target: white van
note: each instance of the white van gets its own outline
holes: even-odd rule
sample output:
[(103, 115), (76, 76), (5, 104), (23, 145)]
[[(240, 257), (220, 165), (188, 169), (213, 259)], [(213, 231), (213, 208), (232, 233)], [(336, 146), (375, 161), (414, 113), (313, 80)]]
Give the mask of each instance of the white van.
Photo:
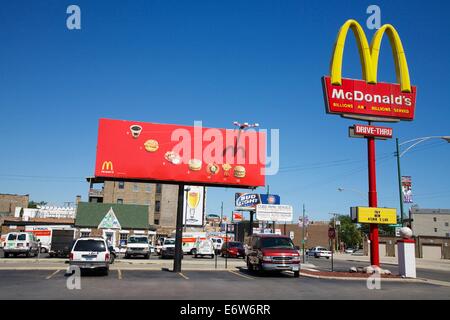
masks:
[(7, 258), (10, 256), (14, 257), (20, 254), (23, 254), (28, 257), (33, 256), (37, 256), (39, 249), (39, 244), (36, 238), (33, 233), (25, 232), (11, 232), (6, 235), (3, 251), (4, 251), (4, 257)]
[(194, 257), (196, 258), (198, 257), (209, 256), (210, 258), (214, 258), (215, 254), (215, 249), (212, 240), (208, 239), (201, 239), (199, 237), (195, 243), (195, 245), (194, 249), (192, 249)]

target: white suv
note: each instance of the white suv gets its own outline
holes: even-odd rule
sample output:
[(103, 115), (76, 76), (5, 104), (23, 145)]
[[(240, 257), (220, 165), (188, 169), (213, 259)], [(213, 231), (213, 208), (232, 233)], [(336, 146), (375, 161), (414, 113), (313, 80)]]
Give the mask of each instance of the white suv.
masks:
[(111, 254), (109, 251), (106, 241), (102, 238), (88, 237), (90, 238), (80, 238), (76, 240), (71, 251), (69, 258), (69, 265), (77, 266), (81, 269), (101, 269), (106, 276), (109, 272), (109, 267)]
[(39, 243), (35, 237), (33, 233), (27, 232), (11, 232), (6, 235), (3, 249), (4, 253), (4, 257), (7, 258), (10, 256), (16, 256), (20, 254), (25, 254), (27, 257), (32, 256), (37, 256), (39, 249)]

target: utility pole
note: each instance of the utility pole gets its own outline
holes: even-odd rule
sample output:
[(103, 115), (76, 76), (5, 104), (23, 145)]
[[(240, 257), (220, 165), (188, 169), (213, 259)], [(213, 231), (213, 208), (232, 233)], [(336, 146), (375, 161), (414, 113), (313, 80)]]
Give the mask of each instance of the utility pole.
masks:
[(404, 215), (403, 200), (402, 187), (401, 174), (400, 159), (400, 155), (399, 140), (400, 139), (396, 138), (396, 156), (397, 160), (398, 180), (399, 193), (400, 205), (400, 223), (403, 227), (403, 219)]
[(305, 221), (305, 204), (303, 204), (303, 208), (302, 223), (302, 249), (303, 259), (303, 263), (305, 263), (305, 226), (306, 228)]

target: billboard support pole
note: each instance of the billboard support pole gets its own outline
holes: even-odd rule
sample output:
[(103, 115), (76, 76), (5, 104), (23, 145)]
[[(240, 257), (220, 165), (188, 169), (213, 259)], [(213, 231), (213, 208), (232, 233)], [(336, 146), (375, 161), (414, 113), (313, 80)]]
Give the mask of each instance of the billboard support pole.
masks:
[[(376, 177), (376, 169), (375, 146), (375, 139), (372, 137), (367, 138), (368, 145), (368, 169), (369, 191), (369, 207), (377, 207), (377, 200)], [(370, 260), (372, 266), (379, 266), (379, 243), (378, 228), (378, 224), (370, 224), (370, 233), (369, 238), (371, 242), (370, 253)]]
[(184, 184), (178, 184), (178, 200), (177, 211), (176, 228), (175, 251), (173, 268), (173, 272), (181, 272), (182, 247), (182, 241), (183, 221), (184, 189)]
[(249, 233), (248, 233), (250, 237), (253, 233), (253, 219), (254, 211), (252, 210), (249, 211), (250, 215), (250, 222)]

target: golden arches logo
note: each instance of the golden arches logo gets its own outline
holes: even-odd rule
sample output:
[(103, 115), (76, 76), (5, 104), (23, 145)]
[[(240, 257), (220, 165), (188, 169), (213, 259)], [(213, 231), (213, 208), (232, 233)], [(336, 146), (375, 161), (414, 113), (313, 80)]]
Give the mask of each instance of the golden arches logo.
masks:
[(405, 54), (401, 40), (396, 30), (392, 25), (388, 24), (383, 25), (375, 34), (369, 47), (367, 38), (363, 29), (357, 21), (352, 19), (345, 22), (343, 26), (340, 28), (334, 48), (331, 62), (330, 75), (332, 85), (342, 85), (342, 65), (345, 43), (349, 29), (352, 30), (356, 38), (362, 67), (363, 77), (366, 82), (372, 84), (377, 84), (378, 61), (382, 38), (386, 32), (389, 39), (392, 49), (396, 69), (397, 81), (400, 85), (402, 92), (411, 92), (411, 88), (409, 71)]
[(113, 165), (112, 161), (104, 161), (102, 165), (102, 171), (113, 171), (114, 169), (113, 170)]

